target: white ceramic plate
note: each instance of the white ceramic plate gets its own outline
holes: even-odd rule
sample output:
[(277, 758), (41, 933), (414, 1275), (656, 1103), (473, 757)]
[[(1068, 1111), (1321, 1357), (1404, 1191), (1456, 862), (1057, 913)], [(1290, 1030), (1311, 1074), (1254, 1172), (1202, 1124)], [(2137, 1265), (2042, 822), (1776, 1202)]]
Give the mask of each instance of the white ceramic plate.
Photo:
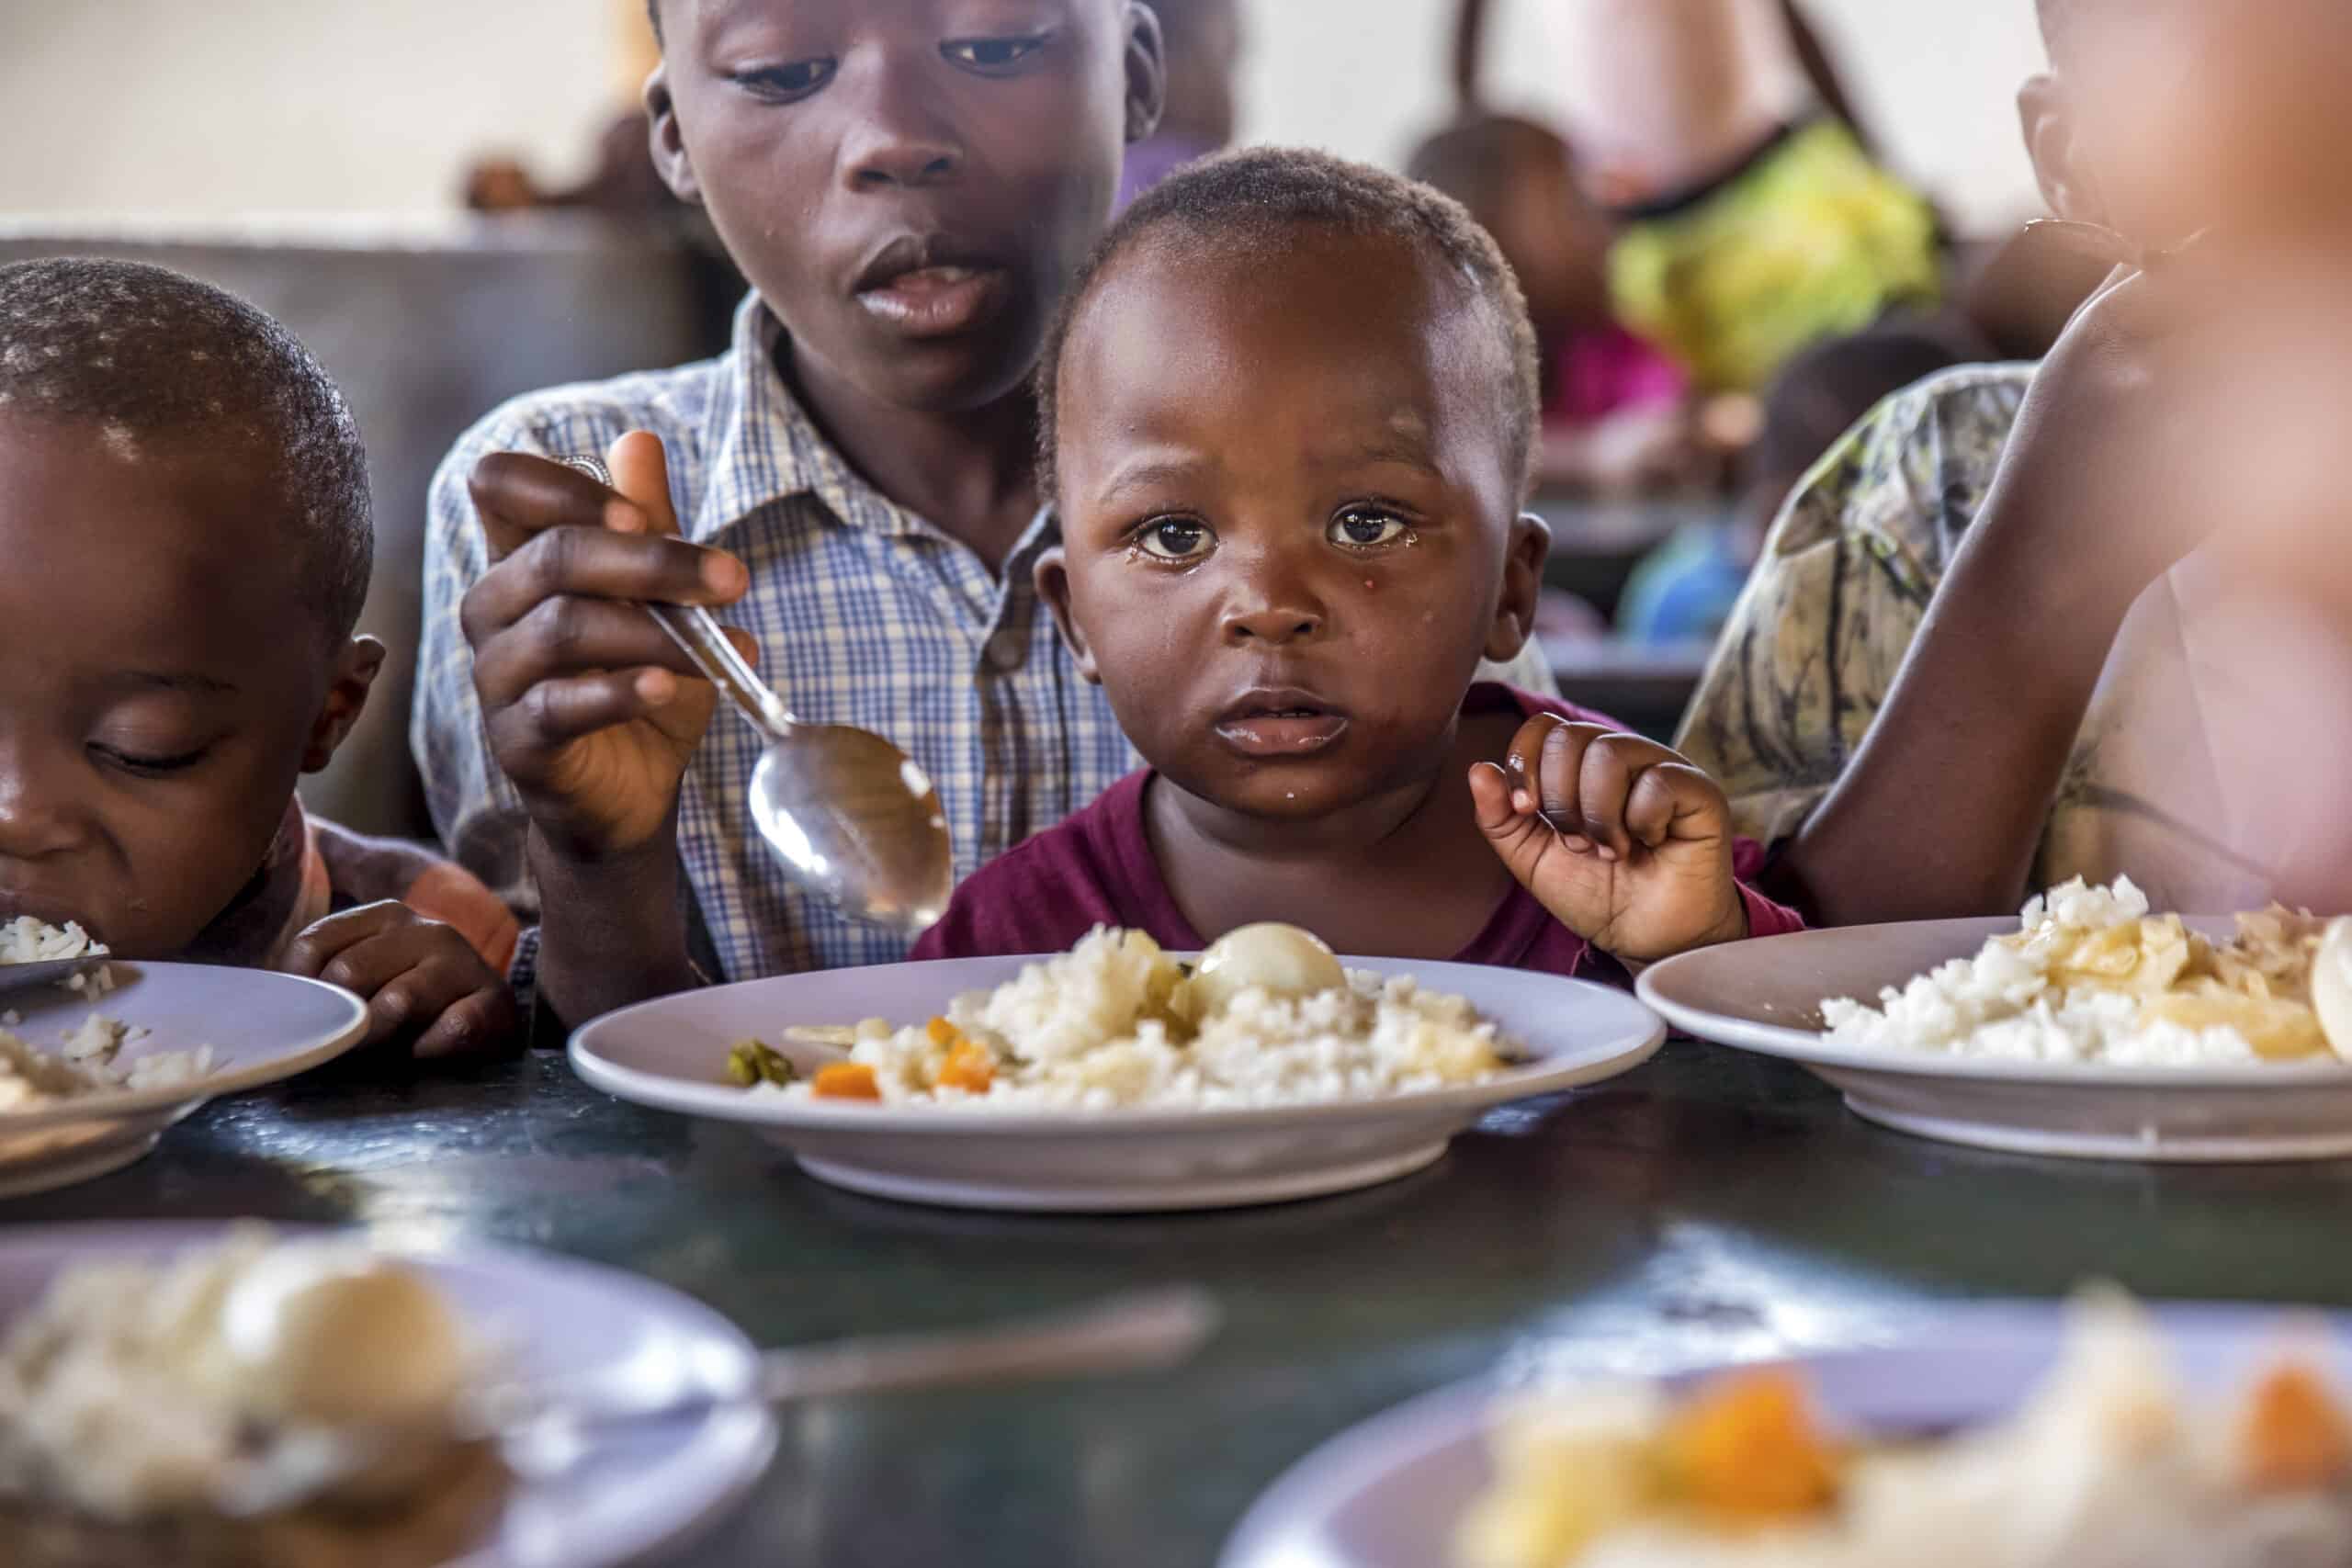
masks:
[(47, 1050), (96, 1012), (150, 1032), (125, 1046), (115, 1063), (120, 1067), (149, 1055), (209, 1045), (217, 1071), (195, 1086), (81, 1097), (40, 1110), (0, 1112), (0, 1198), (23, 1196), (93, 1178), (133, 1162), (153, 1147), (162, 1132), (211, 1098), (280, 1080), (339, 1055), (365, 1034), (366, 1007), (349, 991), (314, 980), (255, 970), (193, 964), (108, 962), (117, 987), (95, 1001), (61, 988), (10, 993), (0, 1007), (19, 1016), (12, 1032)]
[[(1282, 1477), (1250, 1509), (1219, 1559), (1219, 1568), (1442, 1568), (1453, 1561), (1453, 1532), (1470, 1503), (1491, 1481), (1486, 1438), (1502, 1385), (1487, 1381), (1442, 1389), (1363, 1423), (1314, 1451)], [(1840, 1352), (1796, 1360), (1826, 1416), (1862, 1432), (1917, 1433), (1977, 1424), (2007, 1415), (2050, 1373), (2065, 1328), (2062, 1310), (2054, 1304), (2004, 1303), (1954, 1308), (1915, 1341), (1903, 1347)], [(2176, 1364), (2192, 1390), (2217, 1392), (2255, 1372), (2285, 1337), (2303, 1346), (2314, 1319), (2329, 1328), (2338, 1377), (2352, 1382), (2352, 1318), (2243, 1306), (2176, 1305), (2155, 1308)], [(1724, 1368), (1695, 1370), (1668, 1383), (1707, 1378)]]
[[(2016, 931), (2015, 919), (1971, 919), (1812, 931), (1700, 950), (1660, 964), (1642, 975), (1638, 993), (1676, 1028), (1704, 1040), (1798, 1062), (1839, 1089), (1856, 1114), (1903, 1132), (1959, 1144), (2032, 1155), (2162, 1162), (2305, 1161), (2352, 1156), (2352, 1067), (2335, 1062), (2169, 1068), (1962, 1058), (1933, 1052), (1862, 1051), (1831, 1045), (1824, 1036), (1819, 1003), (1836, 996), (1874, 1001), (1881, 990), (1956, 957), (1973, 954), (1988, 937)], [(2230, 919), (2197, 919), (2188, 923), (2218, 937), (2233, 934)]]
[[(775, 1426), (766, 1411), (733, 1406), (686, 1418), (595, 1433), (560, 1471), (521, 1476), (486, 1535), (445, 1568), (609, 1568), (681, 1540), (738, 1500), (764, 1469), (775, 1445)], [(526, 1382), (603, 1374), (671, 1386), (732, 1379), (755, 1352), (742, 1335), (720, 1315), (668, 1288), (628, 1274), (542, 1254), (483, 1247), (415, 1256), (476, 1333), (511, 1357), (504, 1369)], [(0, 1332), (69, 1264), (112, 1257), (163, 1255), (219, 1241), (223, 1227), (204, 1223), (46, 1226), (0, 1235)]]
[(662, 1110), (754, 1124), (790, 1148), (817, 1179), (876, 1196), (957, 1207), (1069, 1212), (1145, 1212), (1236, 1206), (1327, 1195), (1396, 1179), (1437, 1161), (1450, 1139), (1494, 1105), (1594, 1082), (1643, 1063), (1663, 1041), (1664, 1025), (1633, 998), (1603, 987), (1542, 975), (1466, 965), (1346, 958), (1349, 967), (1414, 976), (1428, 988), (1464, 996), (1532, 1056), (1481, 1085), (1347, 1103), (1204, 1111), (1023, 1112), (835, 1103), (745, 1093), (724, 1081), (724, 1056), (732, 1043), (756, 1037), (794, 1054), (779, 1036), (787, 1026), (850, 1023), (872, 1016), (914, 1022), (942, 1012), (956, 995), (1001, 984), (1035, 959), (987, 958), (796, 975), (680, 994), (610, 1013), (576, 1032), (569, 1052), (581, 1077), (605, 1091)]

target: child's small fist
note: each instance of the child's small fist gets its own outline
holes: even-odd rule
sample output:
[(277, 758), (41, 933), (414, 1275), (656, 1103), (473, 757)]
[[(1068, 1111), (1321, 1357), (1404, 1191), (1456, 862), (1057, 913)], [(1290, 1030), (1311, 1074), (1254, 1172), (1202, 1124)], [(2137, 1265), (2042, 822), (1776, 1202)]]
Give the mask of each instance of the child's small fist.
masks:
[(284, 966), (288, 971), (344, 987), (368, 1001), (369, 1020), (367, 1045), (392, 1045), (421, 1060), (486, 1054), (514, 1045), (520, 1037), (518, 1011), (506, 985), (455, 928), (422, 917), (403, 903), (388, 899), (328, 917), (304, 930), (290, 947)]
[(1470, 776), (1480, 828), (1516, 878), (1561, 921), (1594, 945), (1629, 962), (1644, 963), (1747, 934), (1747, 918), (1733, 869), (1733, 836), (1726, 799), (1713, 780), (1672, 750), (1640, 737), (1540, 715), (1521, 727), (1502, 764), (1480, 763)]

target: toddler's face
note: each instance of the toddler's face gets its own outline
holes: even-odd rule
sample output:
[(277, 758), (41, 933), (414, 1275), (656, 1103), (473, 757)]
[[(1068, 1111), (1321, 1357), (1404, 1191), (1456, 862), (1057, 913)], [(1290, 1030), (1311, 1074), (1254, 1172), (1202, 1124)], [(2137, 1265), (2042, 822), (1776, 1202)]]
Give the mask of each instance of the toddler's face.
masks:
[(1306, 231), (1278, 254), (1249, 262), (1188, 256), (1144, 243), (1120, 260), (1081, 312), (1062, 364), (1057, 409), (1057, 491), (1066, 539), (1063, 564), (1041, 574), (1087, 669), (1100, 678), (1126, 732), (1154, 766), (1194, 795), (1257, 818), (1310, 818), (1429, 776), (1450, 745), (1455, 715), (1480, 658), (1510, 658), (1524, 640), (1544, 547), (1540, 526), (1514, 522), (1519, 490), (1504, 414), (1510, 359), (1466, 291), (1408, 246)]
[(310, 595), (230, 465), (143, 450), (125, 431), (0, 415), (0, 916), (77, 920), (127, 958), (175, 956), (244, 888), (262, 863), (303, 763), (321, 742), (319, 716), (339, 670), (305, 604)]

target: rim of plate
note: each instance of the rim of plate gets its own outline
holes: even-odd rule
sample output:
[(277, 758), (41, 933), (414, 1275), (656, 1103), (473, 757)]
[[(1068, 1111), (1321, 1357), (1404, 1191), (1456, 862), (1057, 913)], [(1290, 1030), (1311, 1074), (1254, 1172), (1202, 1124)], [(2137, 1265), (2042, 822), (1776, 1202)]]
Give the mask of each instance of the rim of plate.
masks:
[[(1299, 1555), (1300, 1536), (1327, 1521), (1335, 1500), (1383, 1482), (1482, 1432), (1497, 1402), (1519, 1394), (1596, 1387), (1612, 1381), (1605, 1371), (1568, 1376), (1553, 1382), (1519, 1382), (1494, 1369), (1411, 1395), (1332, 1433), (1286, 1466), (1251, 1500), (1218, 1553), (1216, 1568), (1345, 1568), (1337, 1557)], [(2002, 1344), (2029, 1334), (2046, 1334), (2053, 1347), (2062, 1342), (2069, 1303), (2062, 1299), (1992, 1298), (1915, 1303), (1887, 1341), (1750, 1357), (1692, 1357), (1644, 1377), (1670, 1386), (1756, 1367), (1818, 1367), (1967, 1349), (1973, 1339)], [(2245, 1336), (2267, 1329), (2278, 1334), (2298, 1323), (2320, 1322), (2343, 1344), (2352, 1347), (2352, 1311), (2298, 1303), (2157, 1299), (2140, 1303), (2173, 1344), (2182, 1335)]]
[[(662, 1301), (665, 1312), (725, 1343), (749, 1361), (761, 1352), (737, 1323), (682, 1290), (639, 1272), (548, 1250), (469, 1239), (446, 1248), (378, 1244), (365, 1226), (265, 1223), (281, 1239), (359, 1236), (386, 1254), (426, 1267), (523, 1269), (545, 1279), (584, 1279), (618, 1293)], [(13, 1252), (78, 1252), (142, 1255), (170, 1253), (214, 1243), (248, 1220), (82, 1221), (0, 1233), (0, 1258)], [(639, 1528), (588, 1562), (601, 1565), (634, 1562), (650, 1553), (686, 1546), (715, 1526), (753, 1491), (774, 1458), (780, 1432), (773, 1413), (762, 1412), (762, 1428), (725, 1482), (650, 1532)], [(506, 1561), (494, 1543), (444, 1561), (438, 1568), (489, 1568)]]
[[(1699, 968), (1717, 949), (1699, 949), (1659, 962), (1636, 977), (1636, 995), (1676, 1030), (1711, 1043), (1816, 1066), (1911, 1077), (2098, 1089), (2263, 1089), (2306, 1090), (2317, 1087), (2352, 1088), (2352, 1064), (2338, 1060), (2278, 1063), (2275, 1065), (2216, 1064), (2178, 1067), (1955, 1056), (1925, 1050), (1905, 1054), (1834, 1046), (1823, 1032), (1768, 1023), (1683, 1005), (1660, 993), (1660, 976), (1671, 977), (1678, 968)], [(1826, 931), (1804, 931), (1761, 939), (1765, 942), (1796, 942), (1826, 935), (1852, 935), (1877, 928), (1859, 927)]]
[[(351, 990), (319, 980), (268, 971), (247, 971), (270, 984), (312, 988), (340, 998), (345, 1004), (345, 1019), (334, 1032), (291, 1052), (240, 1069), (223, 1071), (183, 1086), (88, 1095), (31, 1111), (0, 1111), (0, 1135), (51, 1126), (116, 1120), (184, 1108), (190, 1111), (212, 1099), (281, 1081), (342, 1055), (366, 1033), (368, 1006)], [(137, 966), (143, 972), (214, 969), (213, 965), (142, 962)]]
[(1211, 1109), (1121, 1108), (1096, 1111), (876, 1106), (752, 1093), (727, 1084), (691, 1080), (629, 1067), (595, 1053), (593, 1041), (600, 1025), (662, 1004), (661, 998), (607, 1014), (575, 1032), (566, 1050), (574, 1071), (595, 1089), (656, 1109), (764, 1127), (967, 1137), (1090, 1136), (1104, 1133), (1216, 1132), (1308, 1122), (1385, 1119), (1392, 1116), (1479, 1110), (1600, 1082), (1642, 1066), (1662, 1047), (1668, 1029), (1656, 1010), (1621, 990), (1560, 976), (1556, 983), (1627, 1009), (1622, 1039), (1562, 1060), (1546, 1057), (1508, 1066), (1494, 1077), (1480, 1083), (1354, 1100)]

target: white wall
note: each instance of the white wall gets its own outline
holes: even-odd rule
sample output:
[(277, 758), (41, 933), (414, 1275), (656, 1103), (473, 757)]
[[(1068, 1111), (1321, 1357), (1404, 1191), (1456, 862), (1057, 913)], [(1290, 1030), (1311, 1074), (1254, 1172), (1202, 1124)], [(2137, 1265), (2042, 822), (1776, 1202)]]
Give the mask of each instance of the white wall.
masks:
[[(445, 209), (466, 162), (492, 147), (519, 150), (548, 177), (569, 177), (611, 105), (618, 45), (611, 0), (0, 0), (0, 88), (19, 147), (0, 167), (0, 211), (155, 212), (209, 218), (257, 211)], [(2016, 85), (2039, 59), (2029, 0), (1815, 0), (1900, 164), (1972, 225), (2007, 223), (2032, 199), (2009, 106)], [(1245, 93), (1249, 131), (1259, 139), (1306, 141), (1382, 162), (1392, 160), (1449, 108), (1446, 73), (1453, 0), (1251, 0), (1253, 39)], [(1542, 107), (1555, 96), (1536, 0), (1498, 0), (1492, 73), (1498, 96)]]

